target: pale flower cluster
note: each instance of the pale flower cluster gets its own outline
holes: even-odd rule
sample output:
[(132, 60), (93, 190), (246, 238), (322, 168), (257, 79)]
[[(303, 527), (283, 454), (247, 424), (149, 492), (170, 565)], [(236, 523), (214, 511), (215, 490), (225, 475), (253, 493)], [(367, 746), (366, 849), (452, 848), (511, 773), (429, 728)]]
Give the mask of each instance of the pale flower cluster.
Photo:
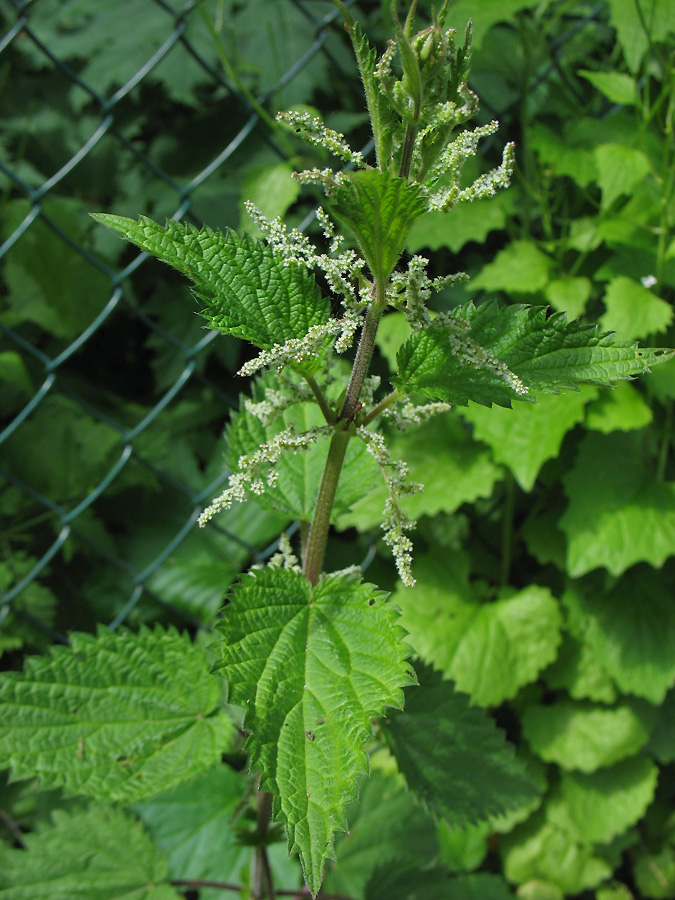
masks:
[(277, 114), (277, 120), (290, 126), (310, 145), (325, 147), (332, 155), (346, 163), (362, 168), (367, 167), (361, 152), (352, 150), (342, 134), (324, 125), (320, 118), (311, 116), (308, 112), (286, 111)]
[(404, 495), (413, 495), (423, 490), (423, 485), (416, 482), (408, 482), (408, 467), (406, 463), (392, 460), (382, 435), (359, 426), (356, 433), (366, 444), (369, 452), (380, 466), (389, 495), (385, 503), (382, 526), (385, 542), (391, 549), (401, 581), (406, 586), (412, 586), (416, 583), (411, 571), (413, 543), (405, 533), (414, 529), (416, 525), (398, 506), (398, 498)]
[(215, 515), (222, 510), (227, 509), (235, 502), (245, 502), (247, 492), (259, 495), (264, 494), (267, 486), (273, 487), (278, 479), (278, 472), (274, 468), (283, 454), (289, 451), (295, 453), (305, 450), (323, 436), (330, 433), (331, 429), (316, 427), (298, 434), (292, 426), (288, 426), (268, 441), (264, 442), (252, 455), (241, 455), (238, 461), (238, 471), (231, 474), (228, 479), (228, 488), (202, 512), (197, 522), (202, 527)]

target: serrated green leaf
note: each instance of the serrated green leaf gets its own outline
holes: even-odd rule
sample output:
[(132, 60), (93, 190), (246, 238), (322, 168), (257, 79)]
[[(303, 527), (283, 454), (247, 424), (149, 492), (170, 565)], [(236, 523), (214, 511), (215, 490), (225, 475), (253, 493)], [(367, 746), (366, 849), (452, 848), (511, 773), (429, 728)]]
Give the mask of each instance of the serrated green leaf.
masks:
[(27, 849), (18, 851), (0, 842), (0, 900), (130, 900), (179, 900), (180, 895), (168, 883), (168, 865), (165, 855), (156, 847), (137, 820), (121, 810), (93, 806), (86, 810), (70, 813), (55, 811), (51, 824), (23, 837)]
[[(675, 611), (670, 588), (664, 585), (658, 574), (645, 567), (639, 567), (628, 572), (605, 597), (595, 591), (584, 592), (581, 587), (567, 589), (563, 599), (584, 638), (599, 662), (622, 691), (642, 697), (654, 704), (662, 703), (668, 690), (675, 684)], [(640, 603), (635, 602), (636, 597), (640, 597)]]
[[(549, 128), (539, 120), (535, 120), (528, 129), (528, 139), (532, 147), (551, 174), (558, 177), (566, 176), (584, 188), (597, 179), (597, 164), (592, 151), (585, 146), (579, 146), (567, 122), (562, 135)], [(569, 240), (576, 244), (581, 241), (577, 230), (580, 226), (585, 232), (587, 226), (593, 234), (597, 223), (591, 220), (572, 220)], [(589, 238), (585, 236), (581, 239), (585, 243)]]
[(606, 310), (599, 323), (602, 329), (616, 332), (621, 339), (644, 338), (651, 334), (664, 332), (672, 322), (673, 310), (671, 305), (631, 278), (621, 275), (611, 278), (603, 298)]
[[(433, 815), (456, 827), (488, 819), (533, 800), (537, 791), (495, 723), (481, 710), (471, 707), (469, 697), (456, 691), (451, 683), (441, 680), (441, 674), (427, 667), (417, 665), (420, 686), (407, 690), (405, 714), (391, 714), (383, 724), (387, 740), (410, 789)], [(480, 780), (474, 776), (480, 771)]]
[(275, 813), (287, 826), (290, 852), (299, 852), (308, 885), (314, 894), (320, 888), (325, 859), (333, 854), (333, 832), (346, 829), (344, 805), (357, 794), (357, 780), (367, 772), (367, 759), (361, 747), (372, 735), (372, 719), (383, 714), (385, 708), (402, 706), (402, 687), (415, 682), (415, 676), (405, 658), (408, 650), (395, 609), (385, 604), (385, 596), (373, 586), (349, 580), (347, 575), (324, 576), (314, 588), (303, 576), (289, 569), (271, 567), (245, 576), (232, 593), (219, 628), (223, 636), (221, 669), (229, 682), (232, 701), (246, 707), (245, 727), (250, 733), (251, 767), (262, 771), (260, 787), (275, 794)]
[(545, 287), (549, 279), (549, 271), (551, 267), (551, 260), (530, 241), (513, 241), (500, 251), (492, 262), (485, 265), (478, 275), (473, 278), (469, 286), (472, 291), (481, 289), (489, 291), (499, 290), (510, 293), (535, 293)]
[(455, 873), (471, 871), (477, 869), (484, 860), (488, 852), (488, 840), (493, 831), (492, 823), (488, 821), (462, 827), (452, 827), (442, 820), (438, 824), (439, 859), (450, 871)]
[(630, 384), (625, 382), (620, 382), (611, 389), (605, 388), (597, 398), (589, 404), (585, 423), (587, 428), (607, 434), (615, 430), (626, 431), (641, 429), (650, 424), (653, 418), (652, 410), (638, 390)]
[(580, 70), (576, 73), (588, 81), (598, 90), (613, 103), (625, 105), (636, 105), (638, 98), (636, 82), (630, 75), (616, 71), (612, 72)]
[(354, 898), (363, 898), (367, 882), (371, 883), (380, 870), (389, 870), (398, 866), (415, 866), (418, 870), (432, 862), (438, 853), (435, 824), (416, 802), (399, 775), (394, 776), (375, 770), (370, 778), (363, 783), (358, 801), (348, 808), (349, 832), (336, 840), (336, 862), (328, 867), (323, 890), (328, 893), (335, 893)]
[(671, 900), (675, 895), (675, 848), (666, 844), (654, 852), (646, 847), (638, 848), (633, 867), (634, 878), (641, 897), (657, 900)]
[(101, 627), (98, 636), (72, 633), (70, 648), (55, 647), (49, 656), (29, 658), (24, 673), (5, 673), (0, 686), (0, 697), (8, 720), (0, 735), (0, 758), (16, 778), (37, 776), (44, 787), (62, 786), (67, 792), (128, 803), (166, 790), (212, 766), (231, 743), (235, 730), (232, 721), (219, 711), (219, 682), (209, 675), (207, 657), (201, 648), (190, 643), (189, 637), (170, 630), (113, 633)]
[(602, 666), (592, 646), (584, 641), (567, 634), (564, 639), (555, 662), (542, 674), (546, 682), (552, 689), (565, 689), (574, 700), (586, 699), (609, 704), (614, 703), (617, 698), (617, 690), (608, 673)]
[(534, 585), (508, 597), (487, 603), (474, 598), (468, 579), (468, 563), (462, 554), (446, 554), (442, 556), (417, 559), (415, 569), (417, 584), (412, 588), (398, 587), (393, 596), (402, 613), (402, 623), (409, 634), (409, 640), (424, 660), (442, 670), (445, 676), (456, 681), (458, 689), (471, 695), (473, 702), (485, 706), (499, 705), (503, 700), (513, 697), (521, 687), (535, 680), (541, 670), (554, 660), (560, 639), (561, 616), (557, 603), (548, 589)]
[[(425, 489), (421, 493), (402, 498), (400, 505), (413, 520), (425, 515), (433, 516), (440, 512), (452, 513), (464, 503), (474, 501), (478, 498), (489, 496), (502, 474), (501, 468), (491, 460), (489, 452), (471, 439), (457, 416), (450, 412), (438, 416), (406, 432), (398, 432), (392, 435), (388, 443), (392, 458), (404, 460), (409, 467), (410, 480), (423, 484)], [(379, 527), (382, 521), (382, 510), (388, 494), (381, 478), (370, 494), (352, 505), (352, 510), (339, 518), (339, 528), (356, 527), (362, 530)]]
[(644, 445), (642, 432), (613, 432), (608, 436), (590, 432), (581, 442), (573, 467), (563, 480), (569, 504), (559, 522), (568, 539), (567, 570), (571, 577), (578, 577), (598, 567), (604, 567), (617, 576), (641, 560), (659, 568), (667, 558), (675, 553), (675, 483), (658, 481), (650, 468)]
[(610, 22), (617, 31), (618, 40), (630, 71), (636, 75), (639, 70), (642, 59), (651, 42), (664, 41), (675, 31), (675, 10), (669, 0), (629, 0), (609, 0)]
[(336, 189), (329, 200), (329, 208), (338, 221), (352, 230), (374, 278), (380, 285), (386, 282), (403, 251), (408, 234), (413, 223), (427, 208), (427, 200), (420, 186), (385, 172), (372, 169), (348, 173), (348, 183)]
[(570, 831), (576, 831), (582, 841), (589, 844), (609, 842), (640, 820), (654, 797), (658, 775), (658, 767), (645, 757), (635, 757), (589, 774), (562, 772), (557, 793), (549, 803), (549, 820)]
[[(264, 508), (281, 515), (304, 522), (311, 521), (331, 439), (327, 436), (300, 452), (283, 454), (275, 468), (279, 477), (275, 485), (267, 485), (263, 495), (251, 495)], [(244, 400), (240, 410), (232, 414), (225, 436), (227, 445), (226, 461), (231, 469), (236, 470), (240, 455), (253, 455), (262, 444), (291, 425), (297, 434), (326, 423), (315, 402), (295, 403), (265, 426), (254, 413), (249, 411)], [(367, 498), (366, 503), (370, 503), (370, 488), (382, 480), (379, 468), (363, 441), (353, 439), (347, 447), (344, 464), (348, 477), (341, 478), (336, 492), (332, 513), (333, 518), (348, 512), (352, 505)], [(262, 400), (264, 387), (279, 390), (279, 382), (273, 374), (268, 373), (256, 381), (253, 391), (254, 400)]]
[(644, 705), (621, 703), (611, 708), (596, 707), (586, 702), (560, 700), (548, 705), (532, 705), (525, 710), (522, 717), (523, 735), (534, 752), (544, 761), (556, 763), (565, 770), (576, 770), (588, 773), (605, 766), (609, 766), (638, 752), (647, 742), (654, 719), (652, 711)]
[(470, 404), (468, 408), (461, 412), (462, 417), (472, 424), (474, 437), (490, 446), (494, 459), (508, 467), (523, 490), (531, 492), (537, 476), (544, 462), (557, 456), (566, 433), (584, 418), (585, 405), (597, 395), (597, 390), (587, 388), (582, 391), (560, 395), (542, 397), (534, 404), (518, 404), (511, 410), (497, 407), (489, 410), (484, 407)]
[(207, 306), (202, 313), (214, 329), (243, 338), (264, 349), (304, 336), (312, 325), (326, 324), (330, 317), (330, 305), (328, 299), (322, 296), (314, 280), (302, 266), (287, 266), (270, 245), (254, 240), (248, 235), (239, 236), (232, 231), (218, 232), (169, 220), (164, 227), (143, 216), (137, 221), (125, 217), (107, 214), (97, 214), (93, 217), (137, 246), (175, 268), (193, 281), (193, 293)]
[(585, 277), (567, 277), (549, 282), (545, 290), (546, 299), (556, 311), (566, 313), (571, 320), (577, 319), (583, 314), (592, 289), (591, 280)]
[(573, 388), (582, 383), (607, 384), (648, 371), (649, 366), (670, 358), (673, 351), (642, 348), (627, 342), (614, 342), (611, 334), (600, 334), (595, 326), (577, 322), (567, 323), (564, 313), (547, 316), (546, 308), (515, 305), (500, 309), (494, 302), (477, 307), (470, 303), (452, 310), (442, 327), (435, 324), (412, 335), (398, 353), (399, 374), (392, 380), (395, 386), (408, 392), (418, 392), (429, 398), (466, 406), (469, 400), (486, 405), (510, 406), (512, 399), (527, 399), (530, 392), (556, 393), (563, 388)]

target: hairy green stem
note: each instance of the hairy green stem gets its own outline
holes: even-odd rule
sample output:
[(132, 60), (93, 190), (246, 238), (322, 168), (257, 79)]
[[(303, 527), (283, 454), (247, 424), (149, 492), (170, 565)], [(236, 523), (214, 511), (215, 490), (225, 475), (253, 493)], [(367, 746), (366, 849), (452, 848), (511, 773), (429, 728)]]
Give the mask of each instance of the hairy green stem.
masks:
[(349, 384), (339, 418), (349, 424), (353, 421), (365, 379), (369, 370), (373, 352), (377, 330), (386, 302), (384, 298), (384, 286), (377, 285), (375, 301), (368, 306), (364, 324)]
[(375, 405), (371, 411), (366, 416), (361, 423), (363, 426), (367, 426), (385, 410), (395, 403), (399, 399), (405, 396), (405, 392), (398, 390), (394, 390)]
[(335, 424), (335, 414), (331, 409), (326, 398), (318, 384), (313, 376), (305, 374), (304, 377), (312, 391), (317, 402), (325, 419), (328, 424)]
[(313, 586), (317, 583), (322, 569), (335, 494), (347, 446), (353, 434), (352, 430), (347, 431), (340, 427), (332, 437), (318, 494), (307, 545), (307, 552), (304, 564), (304, 574)]

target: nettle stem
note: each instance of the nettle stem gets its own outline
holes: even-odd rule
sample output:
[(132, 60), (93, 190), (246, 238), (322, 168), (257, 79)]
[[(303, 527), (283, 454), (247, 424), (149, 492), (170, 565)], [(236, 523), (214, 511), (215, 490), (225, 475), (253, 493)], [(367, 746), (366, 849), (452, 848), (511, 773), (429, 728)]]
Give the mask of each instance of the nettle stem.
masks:
[(353, 421), (358, 409), (359, 399), (370, 367), (378, 325), (386, 304), (384, 286), (378, 284), (375, 289), (375, 299), (368, 308), (346, 395), (335, 432), (331, 440), (310, 530), (303, 570), (305, 576), (313, 585), (317, 583), (322, 570), (330, 524), (331, 515), (338, 483), (348, 443), (355, 434)]

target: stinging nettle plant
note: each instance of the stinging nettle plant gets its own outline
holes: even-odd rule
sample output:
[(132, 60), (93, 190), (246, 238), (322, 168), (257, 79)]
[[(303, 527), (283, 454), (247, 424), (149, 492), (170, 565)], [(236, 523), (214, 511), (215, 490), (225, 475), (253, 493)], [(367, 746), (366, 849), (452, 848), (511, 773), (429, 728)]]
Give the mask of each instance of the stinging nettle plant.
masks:
[[(327, 201), (316, 213), (326, 241), (322, 248), (280, 220), (269, 221), (250, 203), (247, 209), (265, 239), (100, 213), (94, 218), (189, 277), (210, 327), (247, 340), (260, 352), (240, 370), (257, 378), (226, 431), (229, 486), (201, 515), (201, 526), (231, 504), (252, 497), (300, 523), (300, 558), (283, 535), (279, 553), (265, 566), (253, 567), (231, 591), (218, 626), (218, 662), (211, 672), (202, 646), (171, 630), (72, 635), (71, 646), (28, 662), (24, 673), (3, 676), (3, 700), (12, 718), (0, 745), (15, 778), (37, 776), (44, 786), (115, 803), (133, 803), (173, 787), (218, 763), (238, 740), (233, 716), (222, 701), (219, 674), (226, 678), (229, 703), (243, 707), (251, 772), (260, 773), (252, 896), (275, 895), (266, 848), (269, 818), (284, 824), (290, 851), (299, 855), (311, 894), (319, 891), (336, 832), (347, 829), (345, 811), (368, 772), (367, 746), (375, 739), (388, 747), (409, 788), (433, 816), (461, 825), (504, 813), (537, 792), (491, 719), (433, 671), (409, 660), (411, 648), (386, 593), (363, 581), (359, 567), (326, 572), (324, 556), (331, 522), (383, 477), (388, 491), (381, 524), (403, 584), (413, 586), (411, 531), (415, 524), (404, 514), (405, 497), (424, 488), (409, 481), (405, 463), (391, 458), (381, 425), (386, 419), (405, 429), (467, 401), (505, 406), (586, 383), (605, 385), (645, 372), (672, 355), (671, 350), (643, 349), (541, 307), (468, 303), (434, 314), (426, 307), (431, 294), (467, 277), (461, 273), (431, 279), (423, 256), (403, 257), (412, 224), (428, 210), (445, 211), (508, 187), (515, 147), (507, 143), (500, 166), (467, 186), (461, 172), (482, 138), (497, 132), (497, 122), (458, 132), (479, 108), (467, 81), (471, 48), (471, 26), (459, 47), (448, 23), (448, 0), (429, 26), (415, 33), (415, 3), (402, 24), (394, 11), (395, 37), (380, 57), (345, 7), (338, 0), (363, 81), (375, 146), (374, 164), (349, 147), (344, 137), (307, 113), (287, 112), (278, 118), (312, 145), (323, 147), (345, 168), (300, 171), (297, 182), (322, 187)], [(387, 388), (370, 371), (379, 320), (394, 311), (407, 321), (409, 334), (397, 354), (398, 371)], [(320, 272), (332, 296), (323, 295), (314, 273)], [(359, 335), (352, 363), (344, 358)]]

